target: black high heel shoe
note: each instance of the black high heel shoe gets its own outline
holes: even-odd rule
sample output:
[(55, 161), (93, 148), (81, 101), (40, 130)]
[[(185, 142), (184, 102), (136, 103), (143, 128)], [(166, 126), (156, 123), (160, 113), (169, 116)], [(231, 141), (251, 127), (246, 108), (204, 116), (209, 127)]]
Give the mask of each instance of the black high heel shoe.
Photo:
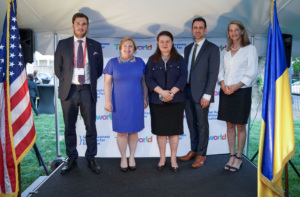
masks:
[(136, 166), (130, 166), (128, 167), (131, 171), (135, 171), (136, 170)]
[[(227, 171), (231, 169), (229, 168), (233, 167), (227, 164), (224, 166), (224, 170), (228, 170)], [(237, 155), (235, 154), (233, 154), (228, 156), (232, 157), (235, 157)]]
[(157, 168), (159, 171), (162, 171), (166, 165), (167, 162), (166, 161), (164, 165), (158, 165)]
[(128, 167), (124, 168), (120, 166), (120, 170), (125, 173), (128, 171)]
[[(171, 164), (171, 168), (170, 168), (173, 173), (177, 173), (179, 169), (178, 165), (177, 167), (172, 167), (172, 161)], [(177, 162), (176, 161), (176, 163), (177, 163)]]
[[(134, 166), (130, 166), (130, 162), (128, 160), (128, 166), (129, 170), (134, 171), (136, 170), (136, 163), (134, 161), (135, 165)], [(130, 161), (130, 158), (129, 159)]]
[[(235, 167), (231, 166), (230, 171), (231, 172), (238, 172), (242, 166), (242, 161), (238, 167)], [(242, 157), (235, 156), (236, 158), (237, 159), (242, 160)]]
[(177, 173), (179, 169), (179, 167), (171, 167), (171, 171), (175, 173)]

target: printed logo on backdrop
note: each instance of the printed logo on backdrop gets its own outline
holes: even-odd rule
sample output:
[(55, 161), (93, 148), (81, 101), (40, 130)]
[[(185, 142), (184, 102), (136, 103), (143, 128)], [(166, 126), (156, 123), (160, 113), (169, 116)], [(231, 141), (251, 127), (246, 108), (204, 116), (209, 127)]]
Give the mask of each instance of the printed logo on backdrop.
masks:
[[(141, 143), (152, 143), (153, 141), (153, 136), (148, 137), (150, 136), (144, 136), (146, 137), (142, 137), (138, 138), (138, 142)], [(116, 139), (117, 139), (117, 137), (113, 137)]]
[(182, 49), (186, 47), (188, 45), (185, 43), (175, 43), (173, 44), (176, 49)]
[(97, 96), (98, 100), (101, 96), (104, 96), (104, 89), (97, 89)]
[(214, 91), (214, 96), (219, 96), (219, 91)]
[[(101, 120), (112, 120), (112, 114), (107, 114), (109, 115), (96, 115), (96, 121)], [(81, 114), (78, 114), (79, 120), (83, 120)]]
[(105, 49), (105, 47), (110, 45), (110, 43), (105, 42), (101, 42), (102, 49)]
[(208, 120), (217, 120), (218, 112), (219, 111), (209, 111), (208, 118)]
[(96, 121), (97, 121), (100, 120), (98, 121), (103, 120), (112, 120), (112, 114), (108, 114), (110, 115), (96, 115)]
[(187, 135), (185, 134), (181, 134), (183, 135), (179, 135), (179, 140), (181, 140), (185, 139)]
[(147, 137), (139, 138), (138, 137), (138, 142), (141, 143), (152, 143), (153, 141), (153, 136), (150, 137), (146, 136)]
[(219, 47), (220, 51), (222, 51), (227, 48), (227, 45), (222, 46), (224, 45), (220, 45)]
[(223, 134), (219, 134), (221, 135), (209, 136), (209, 140), (214, 141), (227, 140), (227, 138), (226, 134), (222, 135)]
[[(143, 45), (138, 45), (137, 48), (137, 50), (152, 50), (152, 44), (148, 45), (147, 44), (145, 45), (141, 46)], [(113, 44), (117, 47), (114, 49), (119, 50), (119, 44)]]
[[(187, 135), (185, 134), (181, 134), (183, 135), (179, 135), (179, 139), (180, 141), (185, 139)], [(169, 138), (167, 138), (167, 143), (169, 143)]]
[(148, 118), (149, 116), (150, 118), (150, 112), (144, 112), (144, 119)]
[[(97, 136), (97, 145), (101, 145), (99, 144), (106, 142), (106, 140), (110, 139), (110, 136)], [(80, 142), (79, 143), (80, 146), (84, 146), (88, 145), (86, 143), (86, 136), (84, 135), (79, 135)]]

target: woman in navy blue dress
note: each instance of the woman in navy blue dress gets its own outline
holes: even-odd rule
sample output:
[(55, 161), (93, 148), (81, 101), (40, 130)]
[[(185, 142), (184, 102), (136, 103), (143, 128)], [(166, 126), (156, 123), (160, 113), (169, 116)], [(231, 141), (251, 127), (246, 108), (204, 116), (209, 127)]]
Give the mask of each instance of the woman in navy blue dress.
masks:
[[(113, 131), (117, 132), (117, 142), (121, 155), (120, 170), (127, 173), (128, 167), (131, 171), (136, 169), (136, 165), (134, 157), (138, 139), (138, 132), (144, 129), (144, 110), (147, 106), (147, 87), (145, 83), (144, 73), (145, 71), (145, 64), (143, 60), (133, 55), (136, 50), (136, 45), (133, 39), (128, 37), (126, 37), (121, 40), (119, 47), (121, 56), (110, 59), (106, 66), (104, 71), (105, 75), (104, 83), (105, 101), (105, 105), (104, 107), (106, 111), (112, 112), (112, 121)], [(129, 165), (126, 156), (127, 144), (129, 147), (130, 152)]]
[(185, 98), (184, 89), (187, 79), (187, 68), (184, 60), (182, 56), (178, 54), (178, 53), (173, 45), (173, 37), (171, 33), (167, 31), (163, 31), (158, 34), (157, 38), (158, 46), (155, 53), (149, 58), (146, 67), (146, 81), (149, 91), (149, 102), (151, 117), (151, 123), (152, 133), (156, 135), (160, 153), (160, 160), (158, 164), (158, 170), (162, 170), (166, 163), (166, 157), (165, 152), (168, 137), (171, 151), (171, 169), (174, 173), (178, 171), (178, 165), (176, 159), (177, 149), (179, 141), (179, 135), (183, 134), (183, 119), (185, 103), (184, 104)]

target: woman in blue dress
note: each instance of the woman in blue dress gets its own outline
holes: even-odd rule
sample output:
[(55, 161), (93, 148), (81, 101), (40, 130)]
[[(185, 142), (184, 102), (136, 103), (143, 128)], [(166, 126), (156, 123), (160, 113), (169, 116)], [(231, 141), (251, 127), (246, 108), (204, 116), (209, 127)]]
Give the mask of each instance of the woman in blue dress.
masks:
[[(134, 157), (138, 139), (138, 132), (144, 129), (144, 110), (147, 106), (147, 88), (144, 75), (145, 69), (145, 64), (142, 59), (134, 56), (137, 47), (134, 40), (128, 37), (124, 37), (119, 44), (120, 56), (109, 60), (104, 70), (105, 76), (104, 83), (105, 101), (105, 105), (104, 107), (106, 111), (112, 112), (112, 121), (113, 131), (117, 132), (117, 142), (119, 150), (121, 154), (120, 170), (127, 173), (128, 167), (132, 171), (136, 169), (136, 165)], [(130, 152), (129, 163), (127, 160), (126, 154), (127, 144), (129, 147)]]

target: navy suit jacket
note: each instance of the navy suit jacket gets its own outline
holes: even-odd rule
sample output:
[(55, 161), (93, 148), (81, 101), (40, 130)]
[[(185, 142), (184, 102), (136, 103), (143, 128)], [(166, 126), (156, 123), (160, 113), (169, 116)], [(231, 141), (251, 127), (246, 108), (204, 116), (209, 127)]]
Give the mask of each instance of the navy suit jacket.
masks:
[[(55, 54), (54, 58), (55, 64), (55, 73), (59, 80), (59, 98), (62, 100), (66, 100), (69, 94), (70, 89), (72, 81), (73, 72), (74, 66), (74, 59), (73, 48), (74, 36), (59, 41)], [(97, 95), (96, 91), (97, 83), (97, 79), (102, 75), (103, 69), (103, 59), (102, 48), (100, 43), (92, 39), (86, 38), (88, 55), (89, 64), (90, 82), (92, 96), (94, 101), (97, 102)]]
[[(176, 93), (173, 99), (170, 103), (184, 102), (185, 100), (185, 94), (183, 90), (184, 90), (186, 84), (187, 78), (187, 68), (183, 57), (179, 55), (179, 60), (175, 62), (167, 62), (167, 90), (171, 90), (174, 86), (180, 89), (181, 90), (177, 93)], [(164, 103), (159, 100), (159, 96), (155, 91), (154, 93), (154, 88), (158, 86), (162, 88), (163, 89), (165, 89), (165, 68), (164, 63), (162, 60), (159, 62), (154, 62), (153, 60), (153, 56), (150, 56), (146, 65), (145, 78), (149, 91), (149, 102), (152, 103), (156, 104), (160, 104)]]
[(39, 94), (38, 89), (36, 83), (28, 79), (27, 82), (28, 82), (28, 86), (30, 97), (36, 98), (34, 97), (39, 97)]
[[(214, 92), (216, 84), (219, 71), (220, 61), (220, 55), (219, 48), (214, 44), (206, 40), (205, 40), (195, 60), (194, 64), (194, 68), (190, 71), (190, 75), (191, 79), (190, 86), (194, 102), (199, 103), (204, 94), (212, 95), (210, 102), (214, 102)], [(195, 43), (192, 43), (185, 48), (184, 53), (185, 61), (188, 66), (189, 57), (192, 47)]]

